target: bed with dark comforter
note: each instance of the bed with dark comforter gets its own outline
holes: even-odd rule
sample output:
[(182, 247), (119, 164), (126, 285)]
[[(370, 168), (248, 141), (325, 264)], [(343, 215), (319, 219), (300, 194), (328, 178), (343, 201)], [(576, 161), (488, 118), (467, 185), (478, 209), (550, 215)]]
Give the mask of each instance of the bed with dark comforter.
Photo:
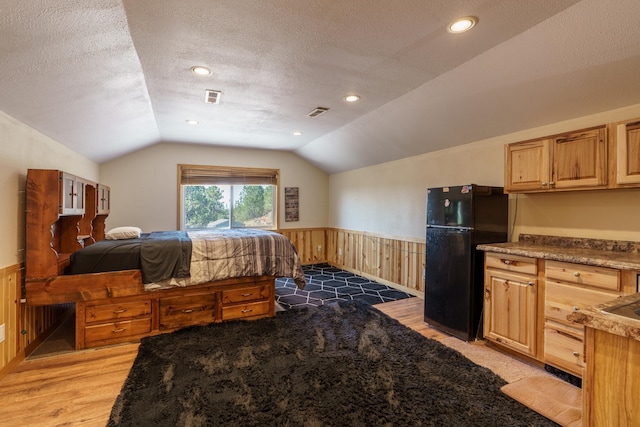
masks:
[(138, 238), (119, 240), (102, 240), (73, 253), (66, 274), (84, 274), (137, 269), (141, 270), (143, 282), (146, 290), (164, 289), (169, 287), (195, 285), (222, 279), (265, 275), (279, 277), (292, 277), (300, 288), (304, 287), (305, 281), (299, 258), (295, 248), (287, 238), (275, 232), (255, 229), (232, 229), (230, 230), (178, 231), (167, 231), (144, 233)]

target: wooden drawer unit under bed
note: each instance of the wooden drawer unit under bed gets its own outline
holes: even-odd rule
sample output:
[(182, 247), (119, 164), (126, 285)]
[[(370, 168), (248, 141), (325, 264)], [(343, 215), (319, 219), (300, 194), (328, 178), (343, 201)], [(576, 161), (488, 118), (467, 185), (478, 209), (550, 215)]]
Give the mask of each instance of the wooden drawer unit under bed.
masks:
[(198, 294), (165, 298), (159, 299), (159, 330), (170, 330), (192, 325), (205, 324), (214, 322), (216, 318), (216, 302), (215, 293), (210, 293), (206, 294)]
[(109, 301), (103, 302), (77, 302), (76, 307), (76, 348), (87, 348), (130, 341), (149, 334), (152, 329), (152, 300), (147, 300), (117, 302), (113, 303)]
[(221, 294), (222, 303), (221, 312), (221, 321), (236, 319), (265, 317), (274, 315), (274, 287), (271, 282), (267, 281), (263, 283), (258, 282), (255, 286), (243, 287), (235, 289), (223, 290)]

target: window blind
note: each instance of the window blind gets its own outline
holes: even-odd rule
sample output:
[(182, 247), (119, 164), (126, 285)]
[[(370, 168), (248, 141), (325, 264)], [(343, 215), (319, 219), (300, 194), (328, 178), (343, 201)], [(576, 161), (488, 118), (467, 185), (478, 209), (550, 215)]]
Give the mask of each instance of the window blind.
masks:
[(241, 168), (234, 167), (212, 166), (182, 165), (178, 165), (181, 185), (278, 185), (278, 180), (279, 170), (275, 169)]

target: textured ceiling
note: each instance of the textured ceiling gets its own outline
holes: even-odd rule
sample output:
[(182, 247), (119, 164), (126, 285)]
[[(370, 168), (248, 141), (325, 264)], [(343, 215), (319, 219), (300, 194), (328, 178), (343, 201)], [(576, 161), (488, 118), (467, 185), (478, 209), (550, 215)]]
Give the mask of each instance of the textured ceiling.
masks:
[[(293, 151), (330, 173), (371, 165), (640, 102), (640, 2), (636, 0), (357, 0), (322, 2), (310, 0), (86, 0), (0, 1), (0, 110), (99, 163), (159, 142), (178, 142)], [(453, 36), (445, 28), (455, 17), (477, 15), (480, 23), (469, 33)], [(221, 104), (213, 105), (203, 103), (205, 88), (223, 91)], [(212, 76), (200, 77), (189, 72), (192, 65), (211, 67)], [(328, 113), (313, 119), (305, 115), (317, 106), (330, 108)], [(358, 93), (363, 99), (354, 105), (341, 100), (347, 93)], [(186, 124), (187, 118), (201, 122), (196, 126)], [(294, 129), (304, 133), (294, 138)]]

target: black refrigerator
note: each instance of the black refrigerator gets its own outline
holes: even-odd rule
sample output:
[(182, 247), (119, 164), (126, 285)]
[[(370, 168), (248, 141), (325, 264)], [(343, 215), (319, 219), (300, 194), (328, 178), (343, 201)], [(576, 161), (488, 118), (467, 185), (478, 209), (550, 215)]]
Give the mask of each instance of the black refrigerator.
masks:
[(471, 341), (482, 336), (483, 279), (484, 271), (484, 252), (476, 249), (476, 245), (488, 243), (506, 242), (508, 231), (508, 195), (504, 194), (502, 187), (481, 186), (473, 184), (467, 185), (427, 189), (427, 206), (424, 322), (442, 331), (466, 341)]

